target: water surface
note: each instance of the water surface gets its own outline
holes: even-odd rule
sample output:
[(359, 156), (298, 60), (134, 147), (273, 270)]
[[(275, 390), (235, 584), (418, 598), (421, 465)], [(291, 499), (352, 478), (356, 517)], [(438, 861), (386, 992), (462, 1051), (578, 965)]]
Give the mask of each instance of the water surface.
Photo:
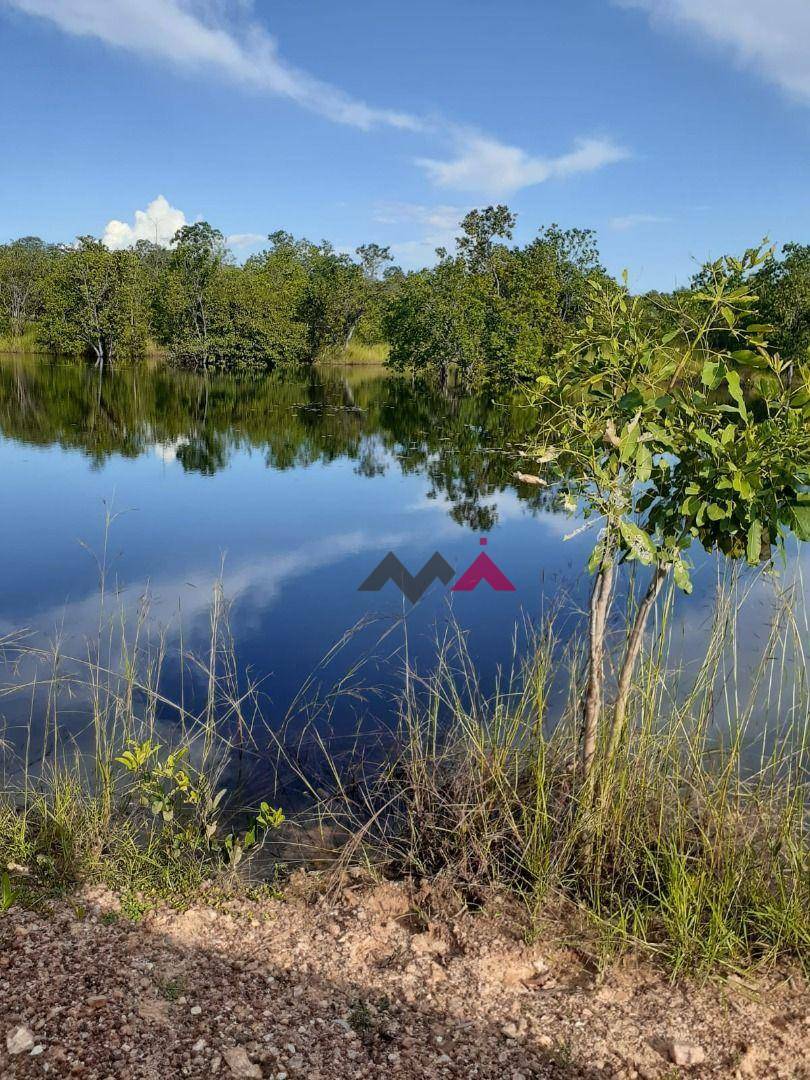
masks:
[[(563, 638), (588, 596), (585, 566), (594, 537), (546, 491), (515, 482), (520, 449), (532, 431), (533, 413), (520, 402), (495, 402), (420, 390), (379, 370), (360, 368), (248, 379), (196, 375), (160, 366), (125, 367), (103, 375), (84, 363), (7, 356), (0, 360), (0, 634), (28, 627), (44, 640), (60, 633), (74, 651), (98, 632), (100, 559), (106, 562), (107, 598), (132, 612), (149, 592), (152, 625), (165, 627), (170, 654), (183, 630), (183, 649), (205, 649), (213, 583), (222, 578), (238, 662), (262, 680), (263, 711), (269, 724), (278, 724), (313, 670), (323, 688), (364, 657), (359, 683), (393, 685), (405, 639), (401, 619), (406, 616), (408, 658), (427, 668), (434, 654), (436, 637), (452, 619), (462, 628), (486, 686), (511, 659), (516, 623), (537, 622), (553, 608), (563, 611)], [(514, 592), (495, 592), (484, 583), (470, 593), (454, 593), (437, 581), (413, 608), (392, 584), (373, 594), (357, 587), (390, 550), (414, 573), (438, 550), (458, 575), (479, 555), (482, 536), (491, 556), (516, 587)], [(717, 561), (697, 550), (694, 595), (677, 600), (678, 637), (686, 660), (701, 658), (717, 579)], [(743, 643), (752, 657), (767, 633), (774, 585), (753, 583)], [(364, 713), (384, 716), (392, 707), (384, 694), (341, 700), (336, 721), (348, 726)], [(13, 743), (26, 718), (24, 703), (0, 699), (0, 710)], [(365, 624), (324, 668), (318, 665), (350, 627)], [(167, 664), (167, 693), (177, 692), (177, 671)]]

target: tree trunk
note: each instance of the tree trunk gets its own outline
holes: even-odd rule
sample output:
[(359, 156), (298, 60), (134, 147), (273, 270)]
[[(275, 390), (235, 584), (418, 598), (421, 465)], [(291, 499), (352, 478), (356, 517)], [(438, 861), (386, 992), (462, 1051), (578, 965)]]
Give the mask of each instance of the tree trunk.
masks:
[(587, 781), (591, 774), (595, 752), (603, 697), (605, 633), (614, 576), (613, 551), (606, 545), (605, 555), (596, 576), (591, 594), (589, 618), (589, 648), (588, 681), (584, 707), (582, 738), (582, 757), (583, 777)]
[(639, 606), (628, 641), (619, 676), (612, 727), (607, 755), (608, 762), (614, 757), (625, 726), (628, 702), (632, 679), (640, 653), (647, 622), (669, 570), (669, 566), (657, 566), (646, 592)]

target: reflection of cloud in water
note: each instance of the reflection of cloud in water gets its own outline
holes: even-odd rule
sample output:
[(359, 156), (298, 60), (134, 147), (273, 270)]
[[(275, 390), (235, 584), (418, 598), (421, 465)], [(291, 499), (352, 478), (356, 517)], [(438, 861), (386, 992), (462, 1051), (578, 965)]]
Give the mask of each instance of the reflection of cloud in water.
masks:
[[(178, 634), (181, 626), (187, 642), (194, 639), (195, 628), (209, 616), (214, 587), (219, 577), (213, 570), (185, 570), (181, 576), (132, 583), (106, 596), (105, 615), (100, 619), (100, 597), (98, 593), (44, 612), (37, 621), (35, 642), (41, 649), (43, 635), (59, 641), (62, 654), (83, 660), (98, 639), (100, 623), (108, 634), (111, 621), (132, 639), (141, 607), (148, 609), (148, 624), (156, 638), (162, 633), (170, 639)], [(290, 583), (318, 569), (333, 565), (364, 550), (392, 547), (414, 540), (414, 533), (391, 533), (380, 536), (358, 531), (325, 538), (284, 553), (273, 553), (231, 568), (225, 563), (221, 580), (226, 598), (233, 602), (248, 593), (253, 603), (267, 609)], [(20, 691), (0, 700), (0, 732), (18, 749), (26, 736), (30, 715), (41, 715), (41, 709), (32, 710), (30, 694)], [(43, 675), (43, 659), (26, 653), (8, 666), (1, 685), (28, 686)], [(70, 728), (77, 731), (84, 727), (92, 711), (90, 690), (72, 682), (69, 697)], [(37, 758), (42, 751), (42, 731), (32, 731), (31, 754)], [(110, 666), (121, 670), (121, 638)], [(0, 621), (0, 636), (16, 629)], [(44, 708), (46, 689), (36, 698)], [(195, 578), (199, 584), (191, 585), (188, 579)]]
[(188, 440), (184, 438), (178, 438), (173, 440), (165, 442), (155, 442), (152, 447), (152, 452), (165, 464), (170, 464), (177, 461), (178, 451), (182, 448), (188, 445)]

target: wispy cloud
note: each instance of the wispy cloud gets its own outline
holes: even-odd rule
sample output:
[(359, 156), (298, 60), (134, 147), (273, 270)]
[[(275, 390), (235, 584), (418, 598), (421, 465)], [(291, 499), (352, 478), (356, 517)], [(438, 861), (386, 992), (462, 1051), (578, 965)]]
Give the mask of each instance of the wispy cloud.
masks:
[(732, 50), (737, 62), (764, 77), (798, 100), (810, 105), (810, 3), (805, 0), (685, 0), (615, 0), (620, 6), (643, 9), (659, 24), (679, 24), (698, 32), (702, 37)]
[(649, 213), (630, 213), (625, 215), (612, 217), (609, 222), (609, 227), (615, 231), (625, 231), (642, 225), (665, 223), (671, 220), (667, 217)]
[(251, 232), (245, 233), (237, 233), (231, 234), (226, 237), (226, 242), (229, 247), (236, 248), (244, 248), (253, 246), (267, 239), (267, 234)]
[(482, 133), (458, 130), (456, 134), (457, 155), (449, 160), (421, 158), (416, 161), (427, 173), (431, 180), (439, 186), (494, 196), (503, 195), (556, 178), (563, 178), (579, 173), (591, 172), (604, 166), (624, 160), (629, 156), (628, 151), (607, 138), (590, 138), (577, 140), (572, 151), (557, 157), (532, 156), (520, 148), (508, 145)]
[(282, 58), (275, 40), (259, 24), (244, 15), (237, 19), (234, 6), (249, 14), (250, 5), (230, 5), (230, 20), (223, 20), (223, 6), (207, 0), (4, 0), (5, 4), (24, 13), (50, 20), (67, 33), (95, 38), (111, 45), (190, 69), (215, 69), (232, 81), (286, 98), (331, 120), (364, 129), (381, 125), (419, 131), (424, 125), (420, 119), (407, 113), (375, 108), (318, 79)]
[(159, 195), (143, 210), (135, 210), (133, 225), (113, 218), (106, 225), (103, 236), (103, 243), (112, 250), (131, 247), (140, 240), (146, 240), (168, 247), (176, 231), (188, 223), (184, 212), (171, 205), (163, 195)]
[(432, 261), (437, 247), (451, 248), (459, 230), (459, 223), (468, 211), (461, 207), (447, 204), (429, 205), (401, 202), (379, 203), (373, 213), (374, 221), (385, 226), (410, 226), (421, 232), (420, 236), (402, 241), (390, 243), (392, 253), (398, 262), (406, 266), (421, 266)]
[(222, 0), (0, 0), (0, 6), (47, 20), (70, 35), (91, 38), (140, 56), (149, 57), (183, 70), (217, 74), (233, 83), (286, 99), (332, 121), (365, 130), (386, 127), (423, 135), (452, 147), (455, 155), (445, 160), (438, 157), (420, 157), (417, 162), (436, 186), (487, 196), (505, 194), (552, 179), (595, 170), (629, 156), (626, 151), (608, 138), (579, 139), (572, 151), (557, 157), (537, 156), (495, 138), (451, 122), (417, 116), (409, 112), (373, 106), (289, 62), (280, 53), (277, 42), (253, 16), (253, 0), (226, 3)]
[(415, 223), (445, 233), (449, 231), (455, 232), (467, 210), (457, 206), (444, 204), (436, 205), (429, 205), (401, 202), (384, 202), (377, 205), (373, 213), (374, 220), (382, 224), (393, 225), (407, 223)]

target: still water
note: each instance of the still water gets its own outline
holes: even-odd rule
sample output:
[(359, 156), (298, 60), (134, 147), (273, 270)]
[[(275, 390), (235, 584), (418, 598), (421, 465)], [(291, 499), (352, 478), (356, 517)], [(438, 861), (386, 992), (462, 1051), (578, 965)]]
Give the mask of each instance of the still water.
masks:
[[(431, 393), (369, 368), (247, 379), (198, 375), (145, 365), (104, 374), (83, 363), (5, 356), (0, 365), (0, 636), (26, 628), (39, 642), (59, 637), (74, 654), (99, 632), (99, 563), (105, 552), (105, 515), (112, 514), (106, 545), (107, 600), (130, 612), (149, 593), (151, 626), (164, 628), (169, 656), (181, 640), (184, 651), (206, 649), (212, 588), (220, 576), (230, 608), (230, 627), (240, 667), (262, 681), (262, 711), (269, 725), (279, 723), (312, 673), (322, 694), (361, 659), (354, 685), (393, 686), (406, 640), (409, 660), (425, 669), (435, 654), (435, 640), (451, 620), (463, 629), (485, 686), (511, 658), (516, 627), (559, 610), (563, 638), (575, 624), (588, 592), (587, 558), (595, 537), (547, 491), (516, 483), (519, 450), (532, 429), (533, 414), (519, 402), (508, 404)], [(452, 592), (437, 580), (413, 607), (391, 583), (377, 593), (357, 589), (389, 550), (414, 574), (437, 550), (459, 575), (481, 551), (480, 538), (487, 537), (487, 551), (516, 589), (495, 592), (485, 582), (472, 592)], [(677, 599), (675, 639), (686, 664), (702, 657), (717, 582), (718, 562), (697, 550), (694, 595)], [(753, 657), (766, 637), (777, 582), (761, 579), (749, 583), (742, 647)], [(348, 695), (336, 708), (337, 724), (352, 724), (365, 713), (384, 715), (392, 706), (384, 693)], [(0, 697), (0, 721), (12, 745), (30, 715), (30, 701)], [(782, 575), (795, 581), (802, 567), (795, 553)], [(344, 646), (324, 664), (334, 645), (359, 624)], [(166, 662), (166, 693), (178, 671)]]

